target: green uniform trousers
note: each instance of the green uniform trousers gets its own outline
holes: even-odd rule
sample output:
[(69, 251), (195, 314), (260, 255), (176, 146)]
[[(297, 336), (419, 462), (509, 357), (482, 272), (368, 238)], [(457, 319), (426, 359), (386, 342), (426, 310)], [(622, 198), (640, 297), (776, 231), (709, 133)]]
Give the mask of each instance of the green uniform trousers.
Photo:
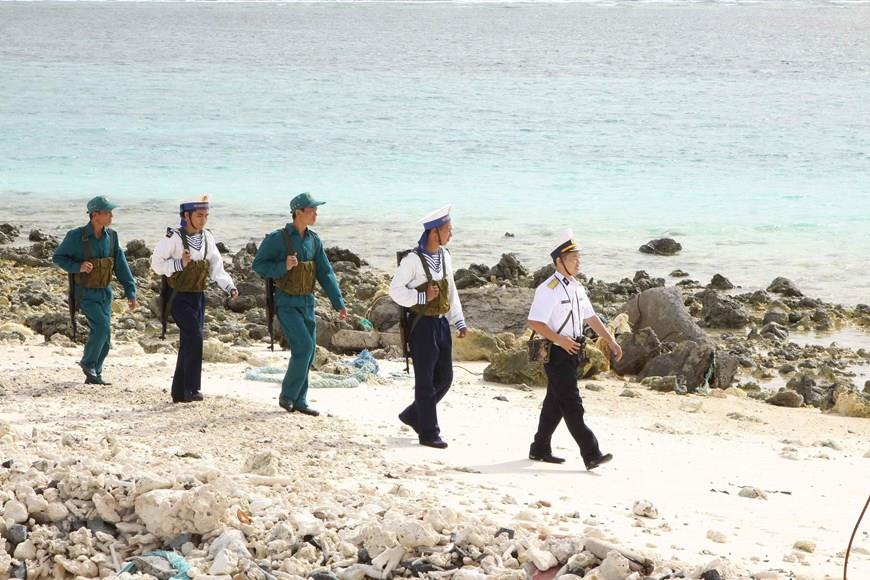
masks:
[(279, 399), (281, 403), (291, 403), (296, 407), (308, 407), (307, 394), (309, 386), (309, 371), (314, 361), (316, 342), (316, 320), (313, 306), (294, 307), (280, 306), (277, 310), (277, 315), (290, 348), (291, 356), (286, 374), (282, 382), (282, 387)]
[(81, 298), (80, 307), (88, 322), (89, 330), (87, 341), (84, 348), (83, 356), (80, 363), (83, 369), (94, 372), (97, 376), (101, 375), (104, 361), (111, 347), (111, 334), (112, 298), (111, 291), (87, 293)]

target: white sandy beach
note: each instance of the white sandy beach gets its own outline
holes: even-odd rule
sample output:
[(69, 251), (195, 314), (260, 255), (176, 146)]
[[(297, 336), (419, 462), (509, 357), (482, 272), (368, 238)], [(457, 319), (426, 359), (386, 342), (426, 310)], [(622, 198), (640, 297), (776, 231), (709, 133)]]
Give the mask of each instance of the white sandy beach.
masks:
[[(3, 416), (20, 430), (36, 429), (40, 450), (69, 430), (93, 441), (110, 434), (123, 439), (129, 448), (155, 450), (147, 461), (161, 471), (184, 470), (189, 459), (179, 459), (178, 448), (212, 460), (223, 470), (234, 471), (255, 448), (234, 446), (247, 430), (284, 425), (294, 440), (332, 441), (333, 452), (315, 444), (300, 449), (314, 469), (340, 473), (348, 451), (341, 452), (341, 440), (358, 449), (360, 441), (379, 469), (349, 465), (332, 483), (341, 486), (399, 486), (402, 496), (440, 504), (508, 526), (534, 528), (542, 536), (599, 536), (662, 561), (674, 560), (700, 567), (719, 557), (734, 568), (734, 577), (775, 578), (841, 578), (845, 547), (867, 494), (870, 477), (870, 422), (822, 413), (815, 409), (783, 409), (733, 395), (704, 397), (657, 393), (619, 379), (593, 380), (602, 390), (589, 390), (590, 382), (580, 383), (589, 423), (614, 462), (587, 473), (564, 425), (557, 430), (553, 451), (569, 460), (559, 467), (525, 459), (544, 392), (484, 383), (479, 377), (457, 368), (454, 386), (439, 409), (442, 432), (451, 445), (445, 452), (422, 447), (395, 416), (412, 397), (411, 378), (347, 389), (314, 389), (309, 402), (325, 414), (318, 419), (277, 413), (278, 384), (247, 381), (242, 377), (251, 364), (206, 363), (204, 373), (205, 402), (191, 406), (169, 405), (167, 389), (175, 356), (143, 353), (137, 345), (119, 344), (109, 357), (105, 377), (116, 382), (104, 392), (80, 385), (76, 349), (35, 343), (3, 347)], [(870, 524), (865, 521), (853, 545), (849, 579), (870, 578)], [(251, 352), (257, 365), (280, 366), (287, 355), (254, 348)], [(649, 500), (658, 511), (658, 518), (638, 517), (631, 512), (636, 500)], [(4, 440), (3, 453), (27, 456), (29, 447)], [(766, 500), (738, 496), (743, 485), (766, 491)], [(264, 446), (280, 448), (281, 427)], [(401, 370), (402, 364), (389, 361), (382, 373)], [(467, 362), (464, 368), (479, 373), (485, 365)], [(619, 396), (628, 386), (640, 396), (634, 398)], [(797, 542), (815, 546), (812, 552), (794, 548)], [(302, 479), (315, 474), (285, 473)]]

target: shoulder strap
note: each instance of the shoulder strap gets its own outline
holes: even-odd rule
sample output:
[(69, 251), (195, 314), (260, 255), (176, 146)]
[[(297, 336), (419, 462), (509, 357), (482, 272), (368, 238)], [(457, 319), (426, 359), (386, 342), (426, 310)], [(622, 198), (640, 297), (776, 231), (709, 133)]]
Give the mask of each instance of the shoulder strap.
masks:
[(425, 257), (419, 247), (413, 250), (418, 256), (422, 264), (427, 280), (430, 284), (433, 280), (428, 264)]
[(85, 231), (85, 226), (78, 229), (80, 234), (80, 239), (82, 243), (84, 257), (86, 261), (87, 260), (94, 258), (95, 254), (91, 239)]
[(286, 227), (281, 229), (283, 237), (286, 251), (288, 255), (298, 255), (295, 245)]

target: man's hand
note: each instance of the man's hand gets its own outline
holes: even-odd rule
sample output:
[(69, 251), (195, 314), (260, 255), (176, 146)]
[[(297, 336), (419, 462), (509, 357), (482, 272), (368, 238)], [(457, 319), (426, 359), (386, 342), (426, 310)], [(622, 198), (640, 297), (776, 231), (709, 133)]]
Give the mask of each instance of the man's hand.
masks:
[(287, 271), (291, 270), (297, 266), (299, 262), (297, 256), (293, 255), (287, 256), (285, 264)]
[(192, 260), (192, 258), (189, 250), (184, 250), (182, 254), (182, 267), (185, 268), (189, 265)]
[(559, 346), (571, 354), (576, 354), (580, 351), (581, 344), (566, 336), (559, 335), (558, 339), (554, 343)]
[(612, 352), (615, 360), (620, 361), (623, 355), (622, 349), (619, 343), (614, 340), (610, 345), (611, 352)]
[(229, 293), (231, 301), (237, 299), (239, 295), (239, 291), (236, 288), (232, 288)]
[(458, 338), (462, 339), (466, 337), (468, 332), (468, 329), (466, 328), (461, 329), (463, 330), (459, 330), (458, 337)]
[(348, 317), (348, 313), (347, 308), (342, 308), (339, 312), (338, 316), (340, 320), (344, 320)]
[(428, 286), (426, 291), (427, 303), (431, 302), (438, 298), (440, 294), (440, 289), (437, 284), (432, 283)]
[(129, 309), (134, 311), (138, 309), (139, 307), (139, 302), (137, 298), (132, 298), (134, 299), (128, 299), (128, 305)]
[(81, 263), (80, 270), (81, 273), (90, 273), (93, 269), (93, 265), (90, 261), (85, 261)]

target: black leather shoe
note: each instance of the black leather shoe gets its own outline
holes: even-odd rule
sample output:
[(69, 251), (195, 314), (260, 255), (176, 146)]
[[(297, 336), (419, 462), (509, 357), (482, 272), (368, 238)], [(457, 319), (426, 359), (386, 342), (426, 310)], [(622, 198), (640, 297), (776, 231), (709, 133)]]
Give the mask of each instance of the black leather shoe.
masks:
[(551, 452), (547, 453), (542, 453), (538, 452), (534, 443), (530, 446), (529, 455), (530, 460), (556, 464), (560, 464), (565, 462), (564, 458), (554, 456)]
[(96, 384), (108, 385), (111, 385), (112, 383), (104, 380), (101, 375), (97, 375), (97, 380), (100, 381)]
[(438, 449), (446, 449), (448, 446), (447, 442), (444, 441), (439, 437), (431, 440), (427, 440), (421, 439), (419, 441), (420, 445), (421, 445)]
[(600, 456), (584, 463), (587, 470), (592, 470), (599, 466), (612, 460), (613, 455), (609, 453), (601, 455)]
[(93, 369), (89, 369), (82, 367), (85, 377), (85, 384), (104, 384), (100, 382), (101, 380), (97, 374)]
[(319, 416), (320, 412), (312, 408), (307, 406), (303, 407), (296, 406), (295, 411), (302, 413), (309, 416), (315, 416), (313, 417)]
[(195, 402), (199, 402), (204, 400), (203, 396), (201, 392), (196, 392), (189, 397), (190, 401)]
[(188, 403), (192, 402), (191, 399), (183, 397), (179, 398), (175, 397), (172, 397), (172, 402), (175, 403)]
[(284, 402), (279, 400), (279, 406), (283, 409), (288, 412), (293, 412), (294, 410), (294, 406), (292, 402)]

